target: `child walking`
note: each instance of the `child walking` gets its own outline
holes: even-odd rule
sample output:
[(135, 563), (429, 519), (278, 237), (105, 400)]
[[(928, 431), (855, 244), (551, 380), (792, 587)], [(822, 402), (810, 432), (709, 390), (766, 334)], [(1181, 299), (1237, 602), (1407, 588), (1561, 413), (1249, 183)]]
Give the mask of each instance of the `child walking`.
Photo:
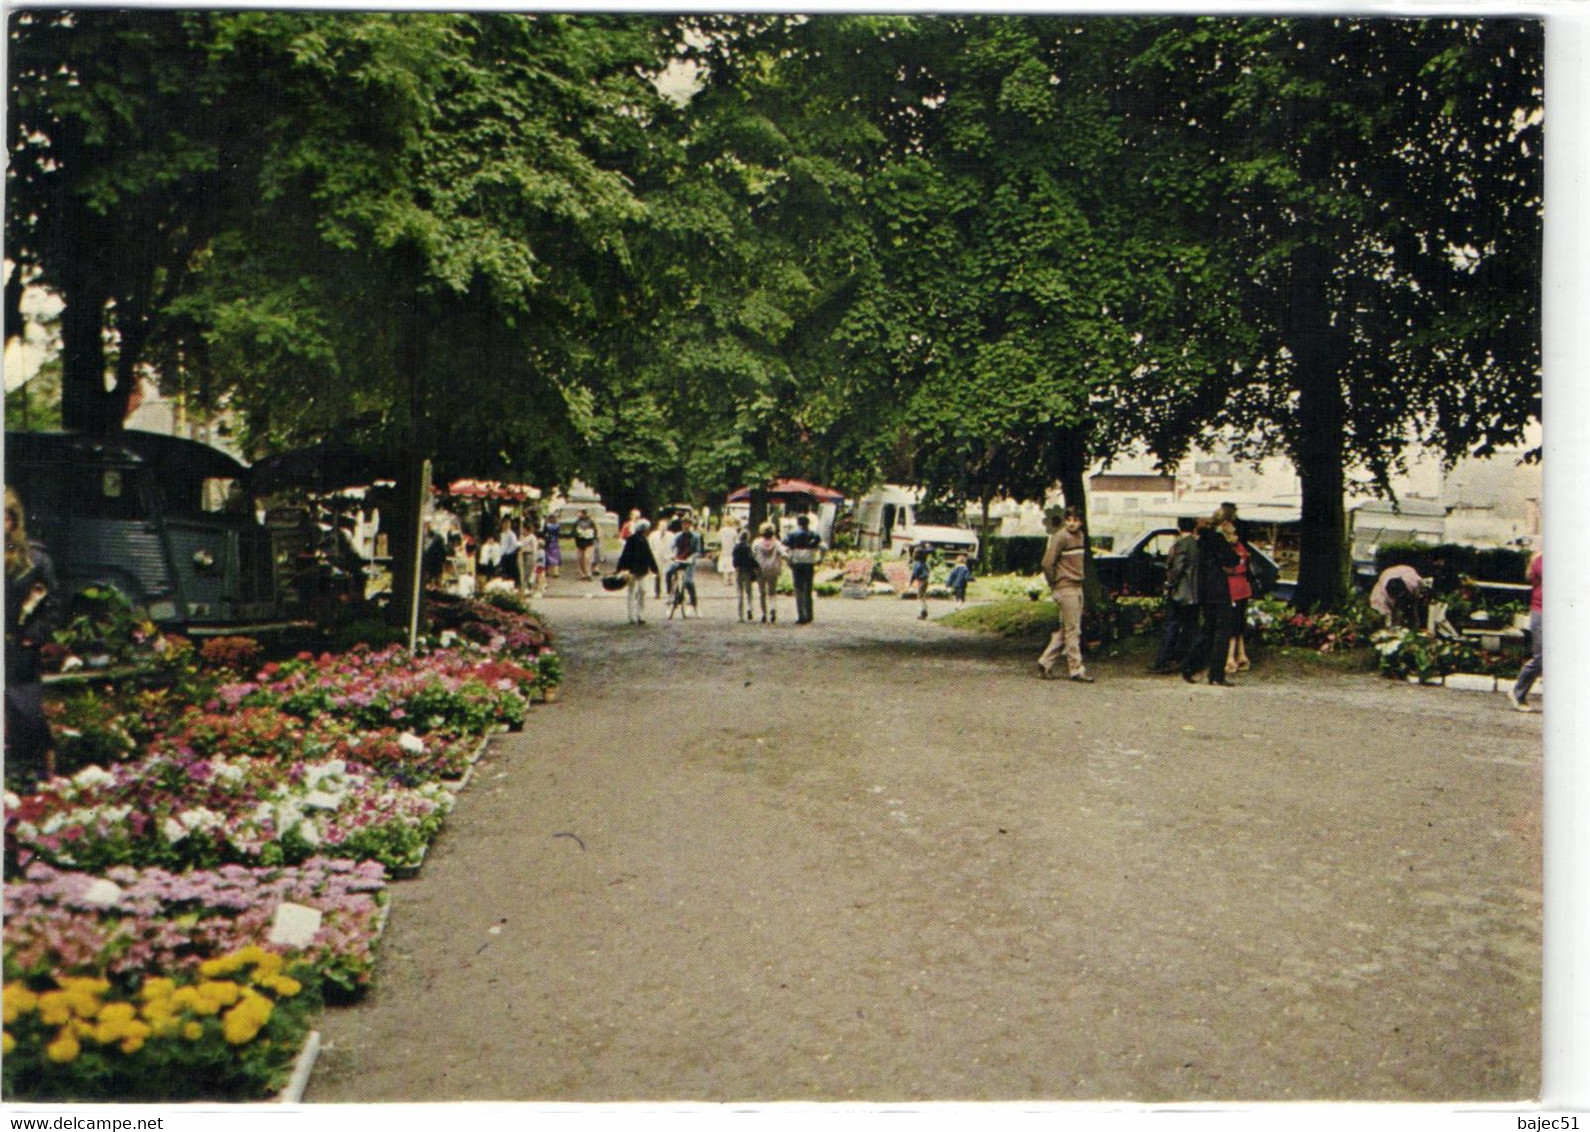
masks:
[(968, 564), (969, 560), (967, 555), (963, 554), (958, 556), (957, 563), (948, 576), (947, 583), (953, 594), (957, 611), (964, 607), (967, 587), (973, 576)]
[(927, 594), (929, 582), (928, 550), (924, 547), (918, 547), (914, 553), (909, 580), (919, 599), (920, 604), (919, 619), (928, 619)]

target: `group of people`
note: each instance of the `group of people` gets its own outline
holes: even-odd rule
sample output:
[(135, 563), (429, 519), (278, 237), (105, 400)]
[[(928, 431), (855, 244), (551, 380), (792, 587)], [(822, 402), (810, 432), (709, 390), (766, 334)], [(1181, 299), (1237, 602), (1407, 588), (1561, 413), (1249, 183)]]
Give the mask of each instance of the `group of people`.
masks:
[(541, 520), (533, 513), (521, 517), (503, 513), (494, 530), (488, 530), (477, 546), (456, 529), (449, 530), (446, 523), (434, 523), (421, 559), (427, 580), (440, 580), (450, 561), (458, 574), (474, 576), (482, 590), (491, 579), (505, 580), (515, 591), (543, 597), (548, 581), (561, 577), (564, 537), (572, 537), (576, 550), (580, 580), (592, 580), (600, 563), (600, 532), (588, 509), (582, 508), (568, 530), (555, 514)]
[[(1208, 518), (1178, 520), (1179, 536), (1167, 559), (1165, 630), (1149, 672), (1179, 672), (1186, 681), (1195, 684), (1198, 672), (1206, 672), (1209, 685), (1230, 686), (1230, 677), (1251, 667), (1245, 644), (1248, 600), (1273, 584), (1267, 560), (1255, 553), (1240, 531), (1235, 505), (1225, 502)], [(1052, 678), (1063, 655), (1068, 678), (1079, 683), (1093, 683), (1082, 659), (1083, 585), (1086, 545), (1081, 508), (1069, 505), (1060, 516), (1048, 517), (1050, 535), (1041, 566), (1060, 612), (1060, 623), (1037, 662), (1040, 678)]]
[[(772, 523), (763, 523), (754, 539), (746, 528), (724, 530), (727, 562), (720, 556), (720, 570), (737, 585), (737, 620), (754, 621), (759, 600), (761, 622), (777, 622), (776, 590), (785, 565), (789, 566), (794, 587), (797, 625), (811, 624), (814, 618), (814, 579), (822, 545), (820, 536), (811, 527), (810, 516), (800, 515), (793, 531), (780, 540)], [(694, 574), (696, 559), (706, 551), (693, 517), (686, 512), (656, 531), (637, 508), (619, 530), (623, 545), (615, 570), (626, 591), (628, 621), (643, 625), (645, 592), (649, 586), (658, 598), (665, 592), (674, 599), (669, 614), (677, 609), (683, 616), (700, 612)]]

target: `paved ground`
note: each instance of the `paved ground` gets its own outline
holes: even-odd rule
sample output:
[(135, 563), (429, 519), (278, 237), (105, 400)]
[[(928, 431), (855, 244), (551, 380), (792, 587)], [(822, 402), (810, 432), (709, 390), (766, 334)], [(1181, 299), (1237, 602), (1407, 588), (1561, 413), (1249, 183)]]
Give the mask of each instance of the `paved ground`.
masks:
[(1263, 665), (1229, 692), (1100, 662), (1094, 687), (1036, 680), (1031, 646), (951, 631), (890, 600), (819, 599), (815, 627), (738, 625), (720, 582), (706, 574), (702, 619), (626, 626), (621, 602), (568, 581), (541, 608), (560, 634), (569, 673), (561, 703), (536, 708), (525, 733), (495, 740), (419, 879), (397, 884), (377, 987), (361, 1005), (330, 1012), (309, 1100), (704, 1100), (1513, 1100), (1539, 1091), (1541, 718), (1510, 712), (1501, 697), (1404, 686), (1365, 675), (1267, 676)]

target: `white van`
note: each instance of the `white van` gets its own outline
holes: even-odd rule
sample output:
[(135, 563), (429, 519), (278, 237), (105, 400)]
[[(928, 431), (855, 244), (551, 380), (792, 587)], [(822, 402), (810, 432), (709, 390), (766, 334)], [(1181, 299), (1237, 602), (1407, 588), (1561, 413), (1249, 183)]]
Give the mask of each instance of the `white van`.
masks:
[(860, 547), (865, 550), (883, 550), (909, 555), (919, 546), (952, 554), (965, 553), (975, 559), (978, 553), (979, 540), (976, 534), (962, 525), (956, 509), (949, 505), (923, 505), (920, 490), (893, 485), (885, 485), (871, 492), (857, 504), (856, 525)]

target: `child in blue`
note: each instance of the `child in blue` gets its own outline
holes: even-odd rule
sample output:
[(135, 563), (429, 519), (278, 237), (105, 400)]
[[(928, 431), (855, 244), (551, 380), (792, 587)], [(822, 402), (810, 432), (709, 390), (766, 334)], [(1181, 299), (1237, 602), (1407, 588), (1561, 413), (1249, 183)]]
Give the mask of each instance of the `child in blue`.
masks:
[(918, 595), (920, 603), (919, 619), (928, 619), (927, 594), (930, 573), (928, 562), (928, 550), (924, 547), (918, 547), (914, 553), (909, 580)]
[(968, 556), (964, 554), (957, 557), (957, 563), (948, 576), (947, 583), (953, 594), (957, 609), (963, 608), (965, 601), (966, 589), (973, 576), (968, 564)]

